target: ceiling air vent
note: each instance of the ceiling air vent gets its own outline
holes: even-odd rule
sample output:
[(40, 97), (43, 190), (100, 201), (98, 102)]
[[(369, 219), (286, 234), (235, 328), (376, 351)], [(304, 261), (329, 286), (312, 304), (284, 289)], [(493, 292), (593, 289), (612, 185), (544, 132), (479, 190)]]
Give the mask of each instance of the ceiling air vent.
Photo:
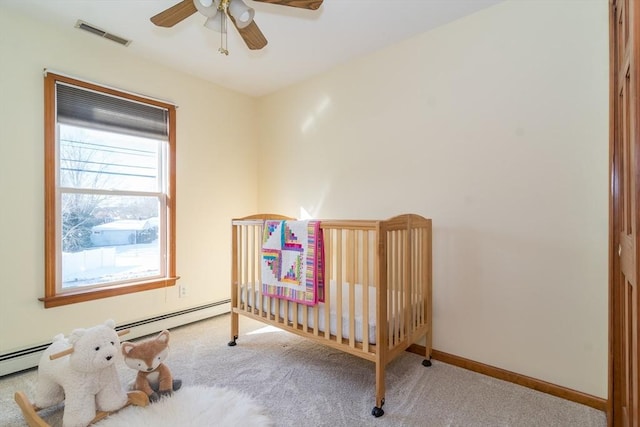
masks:
[(78, 20), (75, 25), (75, 27), (115, 42), (124, 46), (128, 46), (132, 41), (107, 32), (93, 25), (88, 23), (81, 20)]

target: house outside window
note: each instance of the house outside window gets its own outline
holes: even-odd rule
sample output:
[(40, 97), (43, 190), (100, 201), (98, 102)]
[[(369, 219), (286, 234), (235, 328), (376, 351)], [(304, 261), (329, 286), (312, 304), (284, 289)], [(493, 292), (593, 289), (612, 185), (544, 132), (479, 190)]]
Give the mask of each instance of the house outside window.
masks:
[(175, 105), (48, 72), (45, 76), (45, 295), (43, 299), (46, 308), (174, 285), (176, 280), (175, 261)]

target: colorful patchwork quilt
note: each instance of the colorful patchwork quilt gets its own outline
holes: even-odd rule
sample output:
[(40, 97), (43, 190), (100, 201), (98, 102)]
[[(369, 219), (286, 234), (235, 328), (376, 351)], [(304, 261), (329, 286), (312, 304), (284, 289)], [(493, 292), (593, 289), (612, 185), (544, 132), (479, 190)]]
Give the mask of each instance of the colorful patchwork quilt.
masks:
[(261, 269), (263, 294), (309, 305), (324, 301), (324, 253), (322, 233), (320, 226), (320, 221), (312, 220), (296, 221), (266, 220), (264, 226)]

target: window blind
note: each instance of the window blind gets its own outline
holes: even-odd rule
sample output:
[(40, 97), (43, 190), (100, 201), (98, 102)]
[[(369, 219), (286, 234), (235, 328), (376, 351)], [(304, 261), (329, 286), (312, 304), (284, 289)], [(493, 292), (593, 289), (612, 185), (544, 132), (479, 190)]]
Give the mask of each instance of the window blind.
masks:
[(57, 121), (60, 123), (150, 138), (168, 140), (168, 111), (162, 108), (133, 101), (123, 98), (99, 93), (79, 87), (57, 82), (56, 87)]

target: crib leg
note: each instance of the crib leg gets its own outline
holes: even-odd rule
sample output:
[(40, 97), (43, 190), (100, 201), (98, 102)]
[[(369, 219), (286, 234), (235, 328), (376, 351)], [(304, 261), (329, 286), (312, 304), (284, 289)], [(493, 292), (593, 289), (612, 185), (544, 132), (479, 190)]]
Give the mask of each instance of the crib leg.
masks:
[(425, 356), (426, 358), (422, 363), (423, 366), (428, 367), (432, 366), (431, 359), (431, 353), (432, 349), (431, 344), (431, 331), (428, 331), (425, 337), (426, 345), (426, 352)]
[(235, 313), (232, 308), (231, 317), (231, 336), (232, 340), (228, 342), (228, 346), (235, 346), (239, 335), (239, 317), (238, 313)]
[(380, 360), (376, 360), (376, 364), (375, 368), (376, 374), (376, 406), (372, 410), (372, 415), (377, 418), (383, 415), (384, 411), (382, 407), (385, 401), (384, 394), (385, 396), (385, 364), (382, 359), (378, 359)]

